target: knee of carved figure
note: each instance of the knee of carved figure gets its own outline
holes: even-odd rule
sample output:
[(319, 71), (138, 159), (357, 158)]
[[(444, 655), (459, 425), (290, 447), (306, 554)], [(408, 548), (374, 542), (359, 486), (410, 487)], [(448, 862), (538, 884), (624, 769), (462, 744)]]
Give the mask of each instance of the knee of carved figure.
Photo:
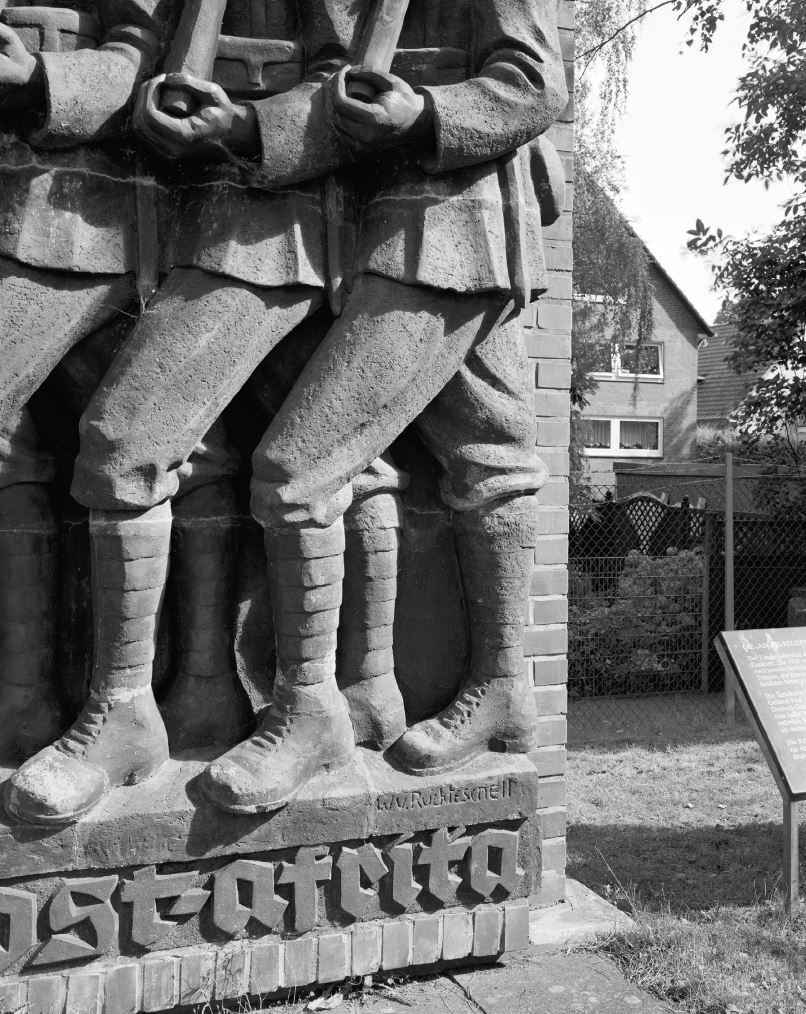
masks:
[(179, 462), (170, 467), (164, 467), (150, 457), (147, 449), (125, 439), (112, 439), (107, 435), (101, 422), (86, 413), (80, 424), (80, 450), (76, 460), (71, 493), (78, 502), (91, 509), (112, 511), (150, 509), (173, 497), (179, 484), (176, 475)]
[(319, 468), (281, 460), (272, 453), (271, 447), (259, 446), (253, 457), (252, 506), (253, 517), (265, 528), (302, 527), (330, 527), (341, 517), (351, 504), (353, 497), (352, 482), (328, 481), (329, 477)]

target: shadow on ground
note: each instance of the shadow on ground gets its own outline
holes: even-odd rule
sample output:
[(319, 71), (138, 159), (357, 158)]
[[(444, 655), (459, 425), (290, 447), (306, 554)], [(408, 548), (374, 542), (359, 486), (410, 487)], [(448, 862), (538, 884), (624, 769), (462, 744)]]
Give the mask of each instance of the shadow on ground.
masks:
[[(747, 906), (769, 899), (780, 886), (783, 860), (782, 825), (767, 822), (724, 827), (649, 828), (633, 825), (574, 825), (568, 831), (568, 874), (628, 912), (632, 901), (639, 907), (659, 912), (668, 911), (677, 914), (726, 906)], [(801, 879), (806, 875), (806, 866), (801, 865)]]

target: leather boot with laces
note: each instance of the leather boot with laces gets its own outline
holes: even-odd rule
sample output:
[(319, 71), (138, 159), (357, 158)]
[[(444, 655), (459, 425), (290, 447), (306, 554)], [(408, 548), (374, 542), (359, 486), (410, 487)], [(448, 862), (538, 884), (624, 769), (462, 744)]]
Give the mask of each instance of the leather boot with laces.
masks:
[(205, 795), (218, 809), (237, 814), (250, 814), (275, 810), (287, 803), (312, 778), (322, 771), (348, 763), (354, 755), (353, 732), (345, 701), (332, 681), (305, 687), (281, 687), (275, 693), (275, 699), (255, 734), (213, 763), (202, 775), (201, 788)]
[(398, 495), (382, 492), (355, 503), (345, 516), (346, 542), (344, 590), (340, 616), (337, 672), (339, 686), (347, 701), (357, 744), (384, 751), (402, 735), (406, 727), (405, 708), (395, 675), (393, 637), (402, 508)]
[(17, 762), (31, 756), (55, 739), (64, 727), (56, 687), (54, 658), (56, 603), (56, 533), (48, 488), (40, 484), (20, 484), (0, 490), (0, 717), (0, 761)]
[(109, 513), (93, 511), (90, 520), (93, 604), (95, 627), (93, 680), (90, 696), (76, 722), (61, 739), (23, 764), (5, 784), (6, 808), (22, 821), (46, 826), (70, 823), (88, 812), (114, 787), (141, 781), (155, 773), (168, 758), (167, 734), (150, 688), (157, 624), (167, 573), (171, 525), (170, 506), (165, 504), (144, 512)]
[(533, 693), (526, 675), (523, 653), (523, 630), (534, 557), (537, 518), (535, 497), (520, 496), (482, 508), (454, 514), (454, 529), (465, 595), (470, 641), (470, 674), (456, 699), (436, 716), (411, 727), (392, 748), (391, 758), (398, 767), (415, 774), (440, 773), (462, 765), (488, 750), (527, 753), (533, 748), (538, 716)]
[(173, 545), (170, 587), (177, 645), (178, 671), (161, 706), (172, 750), (179, 751), (205, 746), (227, 747), (242, 740), (255, 727), (254, 716), (249, 700), (236, 673), (233, 642), (235, 589), (235, 570), (238, 560), (238, 523), (234, 491), (229, 481), (202, 487), (181, 498), (174, 506)]
[(21, 821), (45, 825), (63, 825), (77, 820), (99, 803), (112, 787), (143, 781), (154, 774), (167, 758), (167, 742), (161, 729), (161, 719), (150, 686), (130, 691), (112, 691), (104, 697), (92, 692), (79, 717), (70, 729), (53, 745), (42, 751), (19, 768), (7, 784), (5, 802), (7, 810)]
[(230, 813), (252, 813), (270, 811), (283, 805), (321, 770), (348, 762), (355, 753), (355, 743), (347, 705), (336, 684), (336, 643), (344, 566), (344, 529), (341, 519), (329, 528), (266, 531), (266, 544), (277, 651), (277, 671), (272, 704), (254, 736), (233, 748), (206, 770), (201, 779), (202, 790), (213, 804)]

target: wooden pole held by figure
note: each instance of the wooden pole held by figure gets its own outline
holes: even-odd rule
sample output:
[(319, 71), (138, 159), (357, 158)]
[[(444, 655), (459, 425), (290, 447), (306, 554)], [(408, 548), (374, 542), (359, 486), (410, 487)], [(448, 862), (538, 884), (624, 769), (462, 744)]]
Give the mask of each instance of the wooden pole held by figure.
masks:
[[(186, 0), (183, 11), (163, 67), (165, 73), (183, 73), (205, 80), (211, 80), (227, 0)], [(177, 118), (186, 117), (193, 112), (194, 103), (190, 96), (179, 89), (164, 89), (160, 105), (161, 110)]]

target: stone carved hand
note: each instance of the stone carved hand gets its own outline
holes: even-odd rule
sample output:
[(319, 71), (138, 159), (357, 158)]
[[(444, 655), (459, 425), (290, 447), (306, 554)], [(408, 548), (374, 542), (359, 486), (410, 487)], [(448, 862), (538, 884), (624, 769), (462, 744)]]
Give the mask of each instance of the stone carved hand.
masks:
[[(368, 154), (384, 148), (407, 145), (424, 146), (433, 140), (433, 119), (430, 107), (421, 94), (416, 93), (405, 81), (394, 75), (353, 67), (345, 67), (331, 80), (333, 117), (335, 127), (347, 145), (357, 154)], [(347, 86), (353, 81), (369, 86), (375, 93), (373, 101), (369, 102), (350, 97)]]
[(37, 60), (27, 52), (18, 34), (6, 25), (0, 24), (0, 106), (19, 108), (30, 105), (36, 112), (40, 110), (43, 104), (41, 81), (41, 69)]
[[(183, 74), (168, 74), (155, 77), (141, 86), (134, 113), (134, 128), (138, 135), (161, 155), (176, 160), (201, 157), (224, 159), (232, 155), (251, 157), (259, 152), (259, 141), (253, 107), (233, 103), (219, 85)], [(172, 116), (161, 109), (161, 94), (163, 89), (179, 90), (188, 93), (196, 105), (193, 113), (185, 117)]]

